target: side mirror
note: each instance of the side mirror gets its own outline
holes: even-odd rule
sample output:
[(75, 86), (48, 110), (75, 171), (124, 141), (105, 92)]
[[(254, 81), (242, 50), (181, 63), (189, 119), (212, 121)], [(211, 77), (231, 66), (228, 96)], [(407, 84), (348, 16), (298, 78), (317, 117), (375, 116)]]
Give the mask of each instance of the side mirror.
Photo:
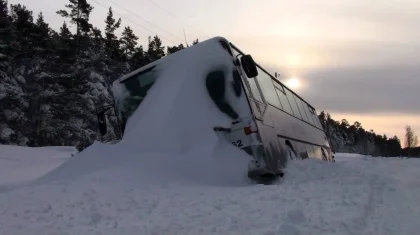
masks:
[(106, 135), (107, 131), (107, 125), (105, 115), (105, 110), (103, 110), (97, 113), (98, 123), (99, 131), (102, 136)]
[(113, 105), (105, 105), (105, 106), (97, 108), (96, 110), (98, 122), (99, 131), (102, 136), (106, 135), (107, 131), (107, 126), (105, 114), (109, 109), (113, 108)]
[(257, 76), (258, 74), (258, 72), (256, 64), (253, 59), (251, 55), (248, 54), (241, 57), (241, 63), (246, 75), (247, 75), (248, 78), (252, 78)]

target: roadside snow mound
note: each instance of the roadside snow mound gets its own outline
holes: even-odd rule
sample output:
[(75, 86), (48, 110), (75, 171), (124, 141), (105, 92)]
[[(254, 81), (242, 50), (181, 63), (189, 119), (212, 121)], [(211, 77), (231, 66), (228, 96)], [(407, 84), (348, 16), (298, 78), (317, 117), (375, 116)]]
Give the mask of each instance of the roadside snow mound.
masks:
[(40, 179), (36, 182), (42, 184), (61, 181), (66, 181), (79, 180), (88, 177), (94, 177), (98, 175), (117, 184), (122, 183), (127, 184), (131, 183), (140, 187), (146, 185), (165, 184), (167, 183), (224, 186), (235, 186), (246, 185), (251, 183), (247, 177), (247, 155), (242, 153), (242, 151), (223, 140), (220, 140), (213, 146), (214, 150), (207, 153), (199, 150), (192, 150), (181, 155), (174, 155), (158, 153), (137, 153), (128, 149), (122, 149), (114, 145), (109, 145), (97, 142), (79, 154)]
[(54, 169), (68, 160), (71, 156), (76, 154), (77, 150), (73, 147), (60, 146), (46, 147), (28, 147), (8, 145), (0, 145), (0, 188), (9, 185), (20, 184), (34, 180)]
[[(333, 163), (312, 159), (292, 161), (286, 170), (285, 179), (278, 185), (248, 185), (232, 187), (201, 185), (187, 186), (184, 181), (178, 184), (180, 178), (178, 170), (174, 171), (174, 178), (169, 178), (158, 184), (146, 184), (142, 181), (153, 180), (155, 175), (143, 178), (148, 173), (153, 173), (155, 165), (149, 170), (134, 160), (134, 156), (126, 157), (122, 156), (123, 160), (129, 160), (132, 165), (126, 164), (81, 175), (79, 179), (26, 187), (0, 194), (0, 234), (95, 234), (99, 235), (114, 234), (189, 234), (193, 235), (198, 234), (285, 234), (289, 235), (304, 234), (352, 235), (357, 234), (375, 235), (418, 234), (420, 227), (418, 220), (420, 216), (420, 159), (355, 157)], [(224, 170), (214, 173), (214, 177), (223, 177)], [(221, 148), (214, 156), (223, 157), (220, 152), (230, 152)], [(170, 159), (166, 156), (147, 155), (151, 157)], [(103, 156), (84, 155), (99, 160)], [(337, 154), (337, 159), (346, 158), (344, 154)], [(90, 148), (90, 154), (94, 154), (94, 148)], [(73, 159), (68, 162), (82, 161)]]
[(355, 158), (365, 158), (366, 156), (364, 155), (352, 153), (348, 153), (342, 154), (344, 153), (340, 154), (339, 152), (338, 156), (340, 156), (334, 160), (339, 161), (344, 161), (353, 160)]
[[(40, 182), (55, 180), (65, 180), (107, 169), (122, 167), (127, 172), (132, 170), (136, 180), (143, 181), (182, 181), (208, 183), (224, 186), (227, 182), (239, 184), (247, 183), (247, 164), (251, 158), (246, 153), (226, 142), (223, 138), (213, 131), (214, 126), (230, 126), (232, 121), (228, 116), (220, 112), (209, 96), (205, 84), (206, 75), (215, 69), (224, 69), (227, 78), (226, 85), (227, 89), (232, 89), (230, 84), (233, 80), (232, 73), (234, 66), (229, 55), (221, 46), (218, 41), (210, 40), (178, 52), (176, 57), (171, 56), (165, 57), (157, 67), (159, 75), (156, 81), (141, 104), (127, 122), (124, 138), (118, 143), (111, 145), (96, 143), (88, 148), (73, 159), (42, 179)], [(239, 114), (247, 112), (243, 94), (241, 98), (228, 97), (229, 101)]]

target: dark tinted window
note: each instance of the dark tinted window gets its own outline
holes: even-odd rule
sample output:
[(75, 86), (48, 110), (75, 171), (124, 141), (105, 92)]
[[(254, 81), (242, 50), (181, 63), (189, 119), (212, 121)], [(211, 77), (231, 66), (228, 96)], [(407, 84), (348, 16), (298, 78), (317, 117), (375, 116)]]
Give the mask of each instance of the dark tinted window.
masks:
[(152, 68), (147, 70), (133, 76), (123, 81), (122, 84), (129, 93), (129, 96), (124, 97), (122, 110), (119, 110), (125, 120), (127, 120), (137, 108), (146, 96), (148, 91), (153, 85), (157, 77), (156, 71)]

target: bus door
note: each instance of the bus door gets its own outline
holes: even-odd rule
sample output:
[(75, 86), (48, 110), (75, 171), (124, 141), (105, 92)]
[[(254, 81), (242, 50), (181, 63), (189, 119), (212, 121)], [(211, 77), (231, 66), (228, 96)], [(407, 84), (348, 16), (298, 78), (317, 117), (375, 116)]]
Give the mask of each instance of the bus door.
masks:
[[(244, 84), (249, 103), (255, 119), (263, 121), (263, 119), (264, 113), (267, 107), (264, 101), (264, 98), (262, 94), (261, 89), (256, 78), (257, 77), (249, 78), (248, 78), (242, 68), (241, 67), (242, 80), (243, 84)], [(242, 56), (239, 56), (239, 60), (240, 58)]]
[[(250, 105), (257, 125), (259, 138), (260, 138), (264, 149), (264, 159), (268, 169), (273, 170), (271, 171), (276, 172), (278, 168), (280, 163), (278, 161), (280, 153), (279, 152), (280, 147), (272, 119), (267, 111), (268, 105), (263, 93), (261, 85), (258, 78), (264, 76), (263, 74), (259, 74), (256, 76), (249, 78), (243, 70), (243, 68), (241, 68), (242, 79), (244, 84), (248, 99)], [(239, 55), (239, 59), (242, 57)]]

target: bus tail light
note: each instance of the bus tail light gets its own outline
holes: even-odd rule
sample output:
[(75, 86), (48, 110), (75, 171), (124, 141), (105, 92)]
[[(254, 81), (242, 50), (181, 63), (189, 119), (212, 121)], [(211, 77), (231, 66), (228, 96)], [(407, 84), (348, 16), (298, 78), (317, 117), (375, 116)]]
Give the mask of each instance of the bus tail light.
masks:
[(249, 135), (253, 133), (258, 133), (258, 131), (254, 129), (250, 126), (246, 127), (244, 127), (244, 131), (246, 135)]

